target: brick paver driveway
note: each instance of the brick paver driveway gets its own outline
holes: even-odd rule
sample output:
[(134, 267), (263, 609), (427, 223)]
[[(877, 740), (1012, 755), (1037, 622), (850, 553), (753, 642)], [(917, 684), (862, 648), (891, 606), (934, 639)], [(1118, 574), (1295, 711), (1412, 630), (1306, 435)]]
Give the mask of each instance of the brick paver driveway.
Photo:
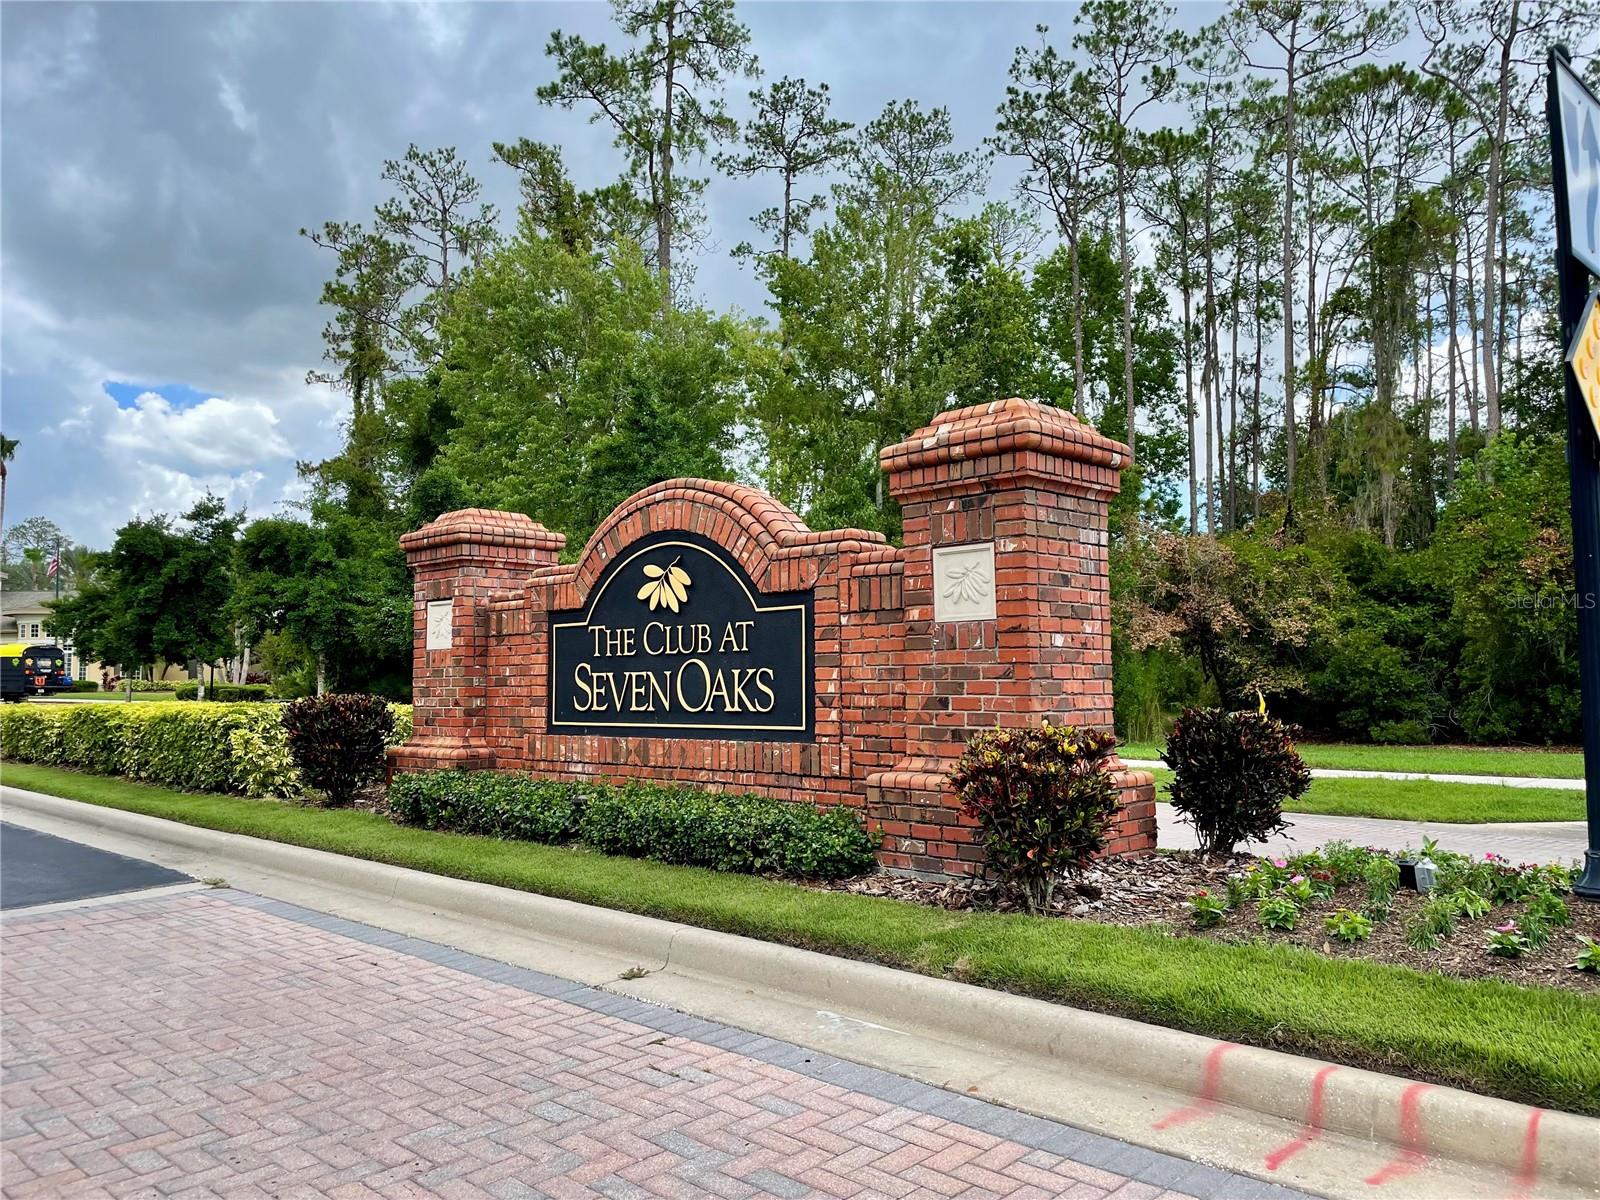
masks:
[(1287, 1192), (629, 999), (237, 892), (217, 891), (132, 899), (64, 911), (8, 914), (3, 924), (4, 1143), (0, 1177), (6, 1197), (176, 1194), (187, 1196), (953, 1196), (1066, 1197), (1287, 1196)]

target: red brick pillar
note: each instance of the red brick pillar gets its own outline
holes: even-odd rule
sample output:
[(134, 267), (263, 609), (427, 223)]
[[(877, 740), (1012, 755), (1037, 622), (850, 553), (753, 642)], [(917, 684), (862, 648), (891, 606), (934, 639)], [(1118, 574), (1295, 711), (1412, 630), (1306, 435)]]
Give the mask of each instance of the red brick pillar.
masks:
[(491, 595), (521, 587), (534, 567), (553, 565), (566, 539), (521, 514), (480, 509), (452, 511), (400, 539), (414, 577), (413, 697), (415, 733), (407, 743), (390, 751), (391, 767), (404, 770), (491, 767), (495, 756), (482, 735), (487, 693), (488, 605)]
[[(881, 453), (890, 488), (903, 509), (907, 758), (893, 769), (868, 778), (869, 814), (885, 826), (885, 864), (918, 872), (964, 873), (983, 858), (969, 823), (959, 817), (947, 771), (974, 731), (997, 726), (1033, 726), (1044, 721), (1110, 731), (1113, 724), (1108, 567), (1108, 506), (1130, 457), (1127, 447), (1102, 436), (1066, 411), (1018, 398), (942, 413), (927, 427)], [(1121, 772), (1123, 807), (1109, 851), (1130, 854), (1154, 849), (1154, 784), (1148, 772)]]

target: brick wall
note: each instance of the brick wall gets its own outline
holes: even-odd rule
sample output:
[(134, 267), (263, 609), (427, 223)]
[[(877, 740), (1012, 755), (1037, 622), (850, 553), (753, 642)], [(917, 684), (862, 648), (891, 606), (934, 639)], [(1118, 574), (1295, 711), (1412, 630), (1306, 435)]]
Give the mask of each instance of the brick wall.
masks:
[[(884, 865), (918, 873), (961, 873), (982, 857), (945, 781), (950, 763), (974, 729), (1052, 720), (1110, 729), (1112, 714), (1105, 516), (1128, 452), (1057, 409), (1010, 400), (951, 412), (882, 455), (892, 492), (904, 505), (904, 548), (862, 529), (814, 532), (767, 494), (734, 484), (682, 479), (656, 485), (627, 500), (597, 530), (574, 564), (557, 563), (565, 539), (520, 515), (473, 510), (451, 513), (402, 540), (416, 576), (416, 735), (391, 755), (396, 770), (460, 766), (615, 779), (642, 777), (865, 808), (868, 820), (884, 828)], [(815, 741), (775, 742), (554, 733), (548, 730), (549, 616), (582, 609), (606, 566), (641, 537), (667, 530), (698, 533), (729, 551), (761, 593), (811, 591), (814, 605)], [(993, 619), (934, 621), (934, 549), (976, 543), (994, 544)], [(1154, 845), (1153, 789), (1148, 774), (1126, 772), (1114, 853), (1140, 852)], [(426, 650), (427, 604), (454, 597), (451, 649)]]

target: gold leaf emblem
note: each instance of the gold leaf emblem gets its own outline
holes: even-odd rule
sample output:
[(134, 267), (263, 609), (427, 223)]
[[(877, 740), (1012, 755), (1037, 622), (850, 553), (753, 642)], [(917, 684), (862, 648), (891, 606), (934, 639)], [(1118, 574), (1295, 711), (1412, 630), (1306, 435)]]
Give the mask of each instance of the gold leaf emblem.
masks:
[(662, 606), (675, 614), (687, 600), (687, 589), (691, 582), (690, 576), (679, 564), (677, 558), (666, 568), (653, 564), (644, 565), (643, 570), (646, 580), (635, 595), (637, 599), (648, 602), (650, 611)]

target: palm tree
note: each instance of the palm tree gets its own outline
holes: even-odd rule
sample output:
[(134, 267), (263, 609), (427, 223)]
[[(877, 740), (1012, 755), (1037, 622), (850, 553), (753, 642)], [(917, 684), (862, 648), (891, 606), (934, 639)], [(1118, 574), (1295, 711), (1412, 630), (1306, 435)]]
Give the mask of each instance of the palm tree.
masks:
[(9, 438), (0, 433), (0, 533), (3, 533), (4, 524), (5, 491), (7, 471), (6, 463), (12, 460), (19, 445), (18, 439)]

